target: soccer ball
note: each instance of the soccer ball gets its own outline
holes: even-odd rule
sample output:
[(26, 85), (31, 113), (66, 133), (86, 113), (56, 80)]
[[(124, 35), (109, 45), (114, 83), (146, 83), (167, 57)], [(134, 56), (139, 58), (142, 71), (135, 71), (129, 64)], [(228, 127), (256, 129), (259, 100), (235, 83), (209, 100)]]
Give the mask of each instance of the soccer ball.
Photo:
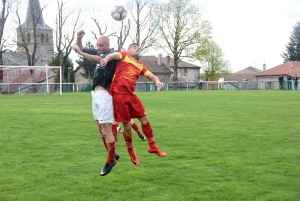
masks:
[(111, 9), (111, 14), (112, 18), (118, 21), (121, 21), (125, 19), (127, 15), (127, 11), (125, 10), (123, 6), (114, 6), (112, 10)]

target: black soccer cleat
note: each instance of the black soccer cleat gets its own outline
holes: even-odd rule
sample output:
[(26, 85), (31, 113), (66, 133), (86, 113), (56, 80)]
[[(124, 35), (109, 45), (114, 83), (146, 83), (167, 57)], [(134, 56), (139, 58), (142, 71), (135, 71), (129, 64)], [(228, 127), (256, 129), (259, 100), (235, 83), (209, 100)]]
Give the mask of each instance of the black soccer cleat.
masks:
[(146, 137), (142, 135), (140, 136), (139, 137), (144, 141), (146, 141)]
[(101, 171), (100, 174), (101, 176), (105, 176), (106, 175), (110, 172), (117, 162), (116, 158), (115, 161), (109, 164), (107, 162)]
[(120, 155), (116, 153), (115, 154), (115, 158), (117, 161), (120, 157)]

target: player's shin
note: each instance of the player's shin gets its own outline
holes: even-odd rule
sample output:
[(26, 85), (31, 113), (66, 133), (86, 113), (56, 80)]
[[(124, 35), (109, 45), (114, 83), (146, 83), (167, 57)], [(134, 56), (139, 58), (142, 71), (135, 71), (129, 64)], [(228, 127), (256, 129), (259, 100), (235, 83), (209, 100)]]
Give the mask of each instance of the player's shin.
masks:
[(141, 125), (142, 127), (143, 132), (145, 135), (148, 141), (150, 147), (154, 148), (156, 147), (156, 143), (155, 142), (153, 130), (151, 126), (150, 127), (150, 123), (146, 123), (148, 124)]

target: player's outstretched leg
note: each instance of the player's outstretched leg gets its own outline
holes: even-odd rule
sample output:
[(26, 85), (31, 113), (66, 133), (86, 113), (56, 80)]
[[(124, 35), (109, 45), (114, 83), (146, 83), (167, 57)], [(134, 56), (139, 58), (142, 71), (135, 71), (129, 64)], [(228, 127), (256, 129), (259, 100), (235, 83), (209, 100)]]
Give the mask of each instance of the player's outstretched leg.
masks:
[(162, 152), (156, 144), (155, 141), (154, 137), (153, 130), (150, 125), (150, 123), (146, 123), (148, 124), (142, 124), (142, 128), (143, 132), (146, 136), (149, 144), (148, 151), (150, 153), (154, 153), (161, 157), (166, 157), (167, 155), (166, 153)]
[(141, 163), (140, 162), (134, 150), (132, 140), (132, 136), (131, 132), (129, 136), (124, 133), (123, 134), (124, 138), (127, 148), (130, 158), (132, 162), (135, 166), (137, 166)]

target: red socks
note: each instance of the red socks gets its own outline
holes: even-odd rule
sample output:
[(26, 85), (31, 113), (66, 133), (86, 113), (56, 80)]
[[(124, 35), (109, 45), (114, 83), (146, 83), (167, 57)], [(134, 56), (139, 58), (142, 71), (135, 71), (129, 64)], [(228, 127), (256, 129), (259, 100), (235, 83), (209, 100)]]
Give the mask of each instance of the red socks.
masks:
[(102, 140), (106, 149), (108, 153), (108, 156), (107, 163), (111, 163), (114, 162), (115, 158), (115, 142), (111, 143), (106, 143), (106, 141), (104, 137), (102, 137)]
[(115, 142), (111, 143), (107, 143), (108, 151), (108, 156), (107, 163), (109, 163), (109, 164), (115, 161)]
[(128, 136), (123, 133), (124, 138), (127, 148), (129, 154), (130, 156), (133, 152), (134, 153), (132, 141), (132, 135), (130, 132), (130, 136)]
[(156, 144), (155, 141), (152, 126), (151, 128), (150, 123), (143, 125), (142, 123), (142, 128), (143, 132), (145, 135), (148, 141), (150, 147), (152, 148), (156, 148)]
[(142, 132), (140, 132), (138, 127), (136, 123), (134, 122), (133, 121), (132, 127), (136, 132), (138, 135), (139, 136), (143, 135), (140, 133)]

